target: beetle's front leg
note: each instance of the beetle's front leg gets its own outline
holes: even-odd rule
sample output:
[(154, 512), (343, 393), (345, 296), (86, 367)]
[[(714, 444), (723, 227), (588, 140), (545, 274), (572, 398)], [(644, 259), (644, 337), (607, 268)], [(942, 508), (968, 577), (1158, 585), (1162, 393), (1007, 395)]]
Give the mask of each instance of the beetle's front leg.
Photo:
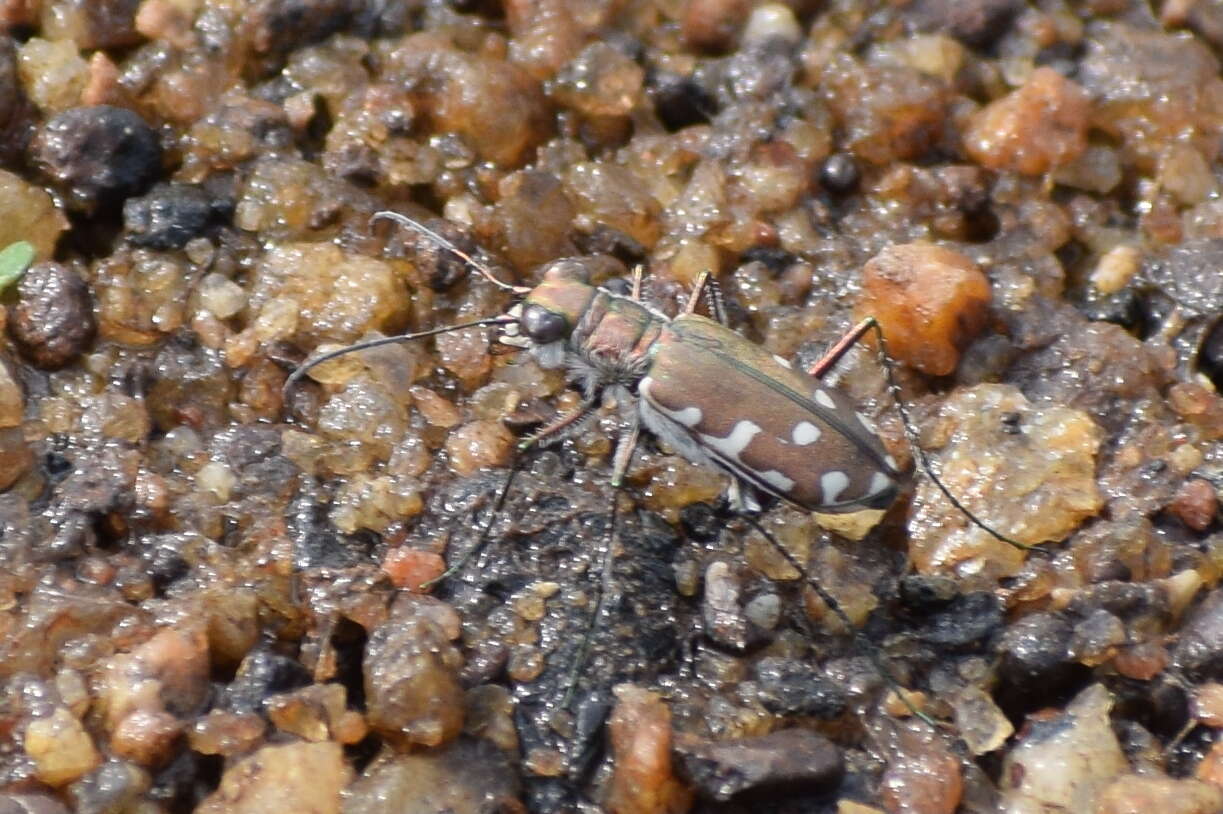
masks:
[(592, 415), (600, 401), (600, 393), (595, 393), (585, 399), (577, 408), (563, 415), (519, 443), (518, 450), (522, 452), (534, 446), (550, 443)]

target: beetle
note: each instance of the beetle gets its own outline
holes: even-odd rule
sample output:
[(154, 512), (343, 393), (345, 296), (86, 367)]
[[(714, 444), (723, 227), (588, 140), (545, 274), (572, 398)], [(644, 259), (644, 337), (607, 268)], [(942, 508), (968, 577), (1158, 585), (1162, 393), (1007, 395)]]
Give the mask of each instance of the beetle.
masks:
[[(626, 411), (627, 426), (614, 455), (612, 484), (619, 487), (643, 427), (691, 462), (720, 469), (732, 477), (731, 504), (738, 512), (760, 510), (757, 492), (772, 495), (805, 510), (832, 513), (888, 508), (895, 501), (901, 474), (870, 423), (845, 395), (818, 380), (871, 325), (861, 323), (806, 372), (795, 370), (788, 361), (743, 338), (727, 326), (720, 296), (709, 277), (703, 274), (681, 314), (671, 318), (642, 301), (639, 275), (627, 295), (591, 285), (580, 260), (562, 259), (549, 264), (536, 287), (513, 286), (502, 281), (433, 230), (399, 213), (387, 211), (374, 215), (419, 232), (461, 257), (491, 282), (521, 298), (504, 316), (348, 346), (318, 357), (299, 367), (285, 384), (286, 392), (311, 368), (346, 352), (487, 324), (502, 327), (498, 342), (530, 353), (544, 370), (563, 368), (583, 395), (580, 405), (529, 437), (519, 448), (550, 443), (565, 437), (591, 417), (607, 393), (618, 403), (637, 406)], [(708, 287), (712, 319), (694, 312)]]
[[(719, 288), (703, 273), (679, 315), (670, 318), (641, 297), (641, 272), (636, 272), (628, 294), (592, 285), (579, 258), (550, 262), (535, 287), (514, 286), (499, 279), (468, 254), (425, 225), (393, 211), (373, 215), (418, 232), (457, 256), (496, 286), (511, 293), (519, 300), (502, 316), (358, 343), (315, 357), (297, 368), (286, 381), (285, 393), (312, 367), (349, 352), (476, 327), (499, 326), (498, 343), (529, 353), (544, 369), (565, 369), (582, 396), (580, 404), (519, 443), (519, 451), (559, 441), (583, 426), (609, 394), (621, 408), (625, 426), (614, 451), (611, 484), (620, 487), (643, 429), (650, 432), (693, 463), (713, 467), (731, 476), (730, 506), (769, 541), (850, 631), (856, 630), (842, 608), (797, 559), (751, 516), (761, 509), (760, 494), (769, 495), (808, 511), (835, 513), (888, 509), (896, 500), (902, 474), (869, 420), (860, 414), (847, 396), (820, 380), (867, 331), (876, 330), (888, 380), (917, 460), (946, 497), (974, 523), (1002, 541), (1027, 550), (1033, 547), (1001, 535), (978, 520), (941, 483), (920, 446), (897, 386), (880, 327), (869, 317), (858, 324), (804, 372), (728, 328)], [(422, 586), (427, 588), (453, 575), (481, 550), (517, 470), (513, 466), (476, 541), (441, 575)], [(873, 647), (867, 649), (877, 669), (894, 688), (898, 685)], [(602, 612), (603, 590), (600, 583), (591, 628)], [(703, 296), (707, 296), (712, 319), (695, 312)], [(586, 642), (575, 664), (567, 700), (585, 655)], [(604, 584), (610, 572), (610, 543), (603, 553)], [(929, 721), (901, 694), (902, 701), (917, 715)]]

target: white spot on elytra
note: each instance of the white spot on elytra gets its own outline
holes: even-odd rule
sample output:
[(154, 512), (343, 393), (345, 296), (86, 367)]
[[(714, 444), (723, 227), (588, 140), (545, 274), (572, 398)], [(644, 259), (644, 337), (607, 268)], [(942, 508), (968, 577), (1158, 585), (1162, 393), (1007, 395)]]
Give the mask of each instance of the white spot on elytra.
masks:
[(813, 395), (815, 402), (824, 407), (830, 410), (836, 410), (836, 405), (832, 398), (822, 389), (816, 389)]
[(659, 411), (664, 413), (682, 425), (691, 428), (697, 426), (702, 420), (702, 411), (696, 407), (688, 407), (675, 411), (656, 405), (656, 407)]
[(780, 493), (788, 493), (795, 484), (795, 481), (776, 470), (770, 470), (756, 473), (760, 479), (771, 486)]
[(740, 454), (748, 445), (753, 437), (763, 430), (759, 426), (750, 421), (744, 420), (738, 422), (727, 437), (721, 438), (703, 434), (701, 436), (703, 442), (720, 453), (725, 458), (738, 462)]
[(820, 429), (810, 422), (805, 421), (801, 421), (793, 427), (792, 436), (792, 440), (795, 445), (800, 446), (804, 446), (812, 444), (819, 440), (821, 433)]
[(791, 365), (790, 361), (778, 355), (774, 354), (773, 357), (776, 362), (785, 368), (790, 369)]
[(882, 472), (875, 472), (868, 487), (868, 495), (873, 496), (878, 494), (892, 487), (892, 479)]
[(683, 426), (690, 428), (697, 426), (703, 418), (703, 414), (700, 408), (694, 406), (675, 411), (660, 404), (652, 397), (651, 390), (654, 383), (653, 379), (647, 376), (642, 378), (638, 385), (638, 391), (641, 396), (649, 400), (651, 404), (658, 412)]
[(832, 470), (821, 476), (821, 485), (824, 504), (829, 505), (836, 503), (841, 494), (850, 485), (850, 479), (844, 472), (837, 470)]
[(888, 467), (894, 471), (898, 471), (898, 466), (897, 462), (891, 454), (885, 454), (884, 461)]

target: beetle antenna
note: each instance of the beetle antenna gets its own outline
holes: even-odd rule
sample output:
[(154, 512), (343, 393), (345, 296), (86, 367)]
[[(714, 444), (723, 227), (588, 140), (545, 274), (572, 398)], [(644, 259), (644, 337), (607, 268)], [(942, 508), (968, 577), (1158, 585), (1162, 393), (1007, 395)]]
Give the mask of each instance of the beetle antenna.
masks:
[(935, 470), (929, 457), (921, 445), (919, 435), (902, 395), (895, 372), (895, 361), (891, 356), (881, 327), (875, 317), (867, 317), (862, 324), (863, 329), (873, 329), (879, 342), (879, 358), (885, 373), (887, 386), (900, 415), (906, 438), (921, 468), (953, 507), (963, 514), (971, 523), (999, 541), (1025, 551), (1046, 552), (1038, 546), (1022, 542), (1001, 533), (980, 519), (959, 500), (943, 482)]
[(493, 325), (503, 325), (515, 322), (513, 318), (501, 316), (477, 320), (466, 323), (441, 327), (415, 333), (379, 338), (348, 345), (320, 355), (306, 361), (290, 374), (282, 388), (282, 398), (287, 401), (288, 396), (297, 383), (308, 371), (321, 364), (350, 353), (397, 343), (405, 342), (465, 329)]
[(739, 515), (768, 541), (799, 574), (806, 584), (810, 587), (857, 641), (862, 645), (873, 666), (910, 713), (925, 723), (937, 729), (941, 724), (916, 707), (891, 669), (882, 659), (879, 647), (865, 636), (853, 623), (841, 605), (809, 572), (793, 553), (788, 549), (754, 517), (745, 513)]
[(520, 295), (528, 294), (531, 289), (527, 287), (515, 286), (498, 279), (485, 265), (474, 259), (471, 255), (459, 248), (451, 241), (418, 221), (400, 213), (388, 210), (375, 212), (371, 219), (371, 223), (385, 219), (419, 233), (462, 260), (486, 279), (499, 288)]

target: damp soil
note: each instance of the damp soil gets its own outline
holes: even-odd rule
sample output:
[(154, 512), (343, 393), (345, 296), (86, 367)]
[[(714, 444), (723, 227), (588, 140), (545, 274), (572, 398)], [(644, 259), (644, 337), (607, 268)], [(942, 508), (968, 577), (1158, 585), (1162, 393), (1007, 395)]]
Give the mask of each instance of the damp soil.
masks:
[[(0, 294), (0, 812), (62, 812), (929, 812), (1126, 811), (1211, 812), (1223, 809), (1223, 397), (1222, 14), (1209, 2), (753, 2), (749, 0), (102, 0), (0, 0), (0, 247), (29, 240), (36, 261)], [(853, 398), (907, 475), (899, 500), (882, 514), (824, 516), (768, 504), (758, 520), (839, 602), (852, 633), (752, 523), (729, 511), (725, 476), (688, 463), (646, 435), (619, 491), (609, 485), (621, 406), (610, 404), (560, 445), (518, 453), (519, 441), (581, 401), (563, 379), (476, 328), (343, 357), (282, 392), (287, 376), (312, 354), (350, 342), (504, 314), (512, 298), (437, 244), (372, 215), (398, 211), (438, 231), (505, 283), (534, 286), (552, 261), (576, 257), (593, 282), (622, 293), (639, 265), (650, 305), (676, 314), (703, 271), (719, 282), (732, 329), (805, 369), (864, 315), (880, 320), (917, 439), (950, 493), (986, 525), (1037, 550), (1020, 550), (991, 536), (940, 493), (913, 452), (872, 339), (851, 350), (825, 379)], [(767, 393), (699, 407), (750, 420)], [(448, 580), (432, 581), (477, 547)]]

